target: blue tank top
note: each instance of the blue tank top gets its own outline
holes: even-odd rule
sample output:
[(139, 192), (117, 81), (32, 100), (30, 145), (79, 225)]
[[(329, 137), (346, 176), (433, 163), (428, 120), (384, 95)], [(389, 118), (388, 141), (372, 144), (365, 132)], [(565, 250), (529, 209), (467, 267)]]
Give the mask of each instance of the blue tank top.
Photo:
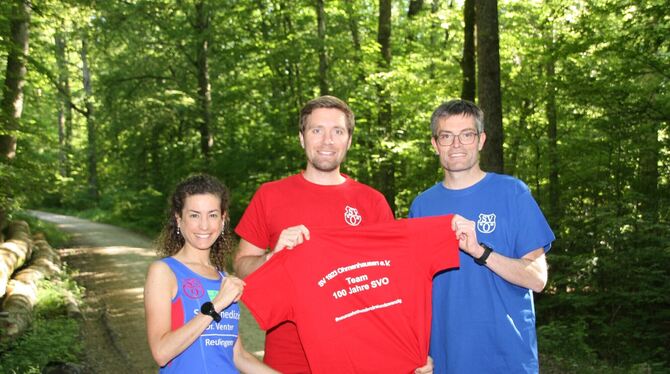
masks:
[[(199, 337), (189, 347), (160, 369), (159, 373), (239, 373), (234, 364), (233, 357), (233, 347), (238, 337), (240, 310), (238, 303), (233, 303), (220, 312), (221, 322), (212, 321)], [(171, 310), (172, 330), (178, 329), (200, 313), (200, 308), (202, 304), (213, 299), (218, 293), (224, 274), (216, 280), (206, 278), (194, 272), (177, 260), (171, 257), (160, 259), (168, 265), (175, 275), (177, 280), (178, 290), (176, 295), (172, 300)]]

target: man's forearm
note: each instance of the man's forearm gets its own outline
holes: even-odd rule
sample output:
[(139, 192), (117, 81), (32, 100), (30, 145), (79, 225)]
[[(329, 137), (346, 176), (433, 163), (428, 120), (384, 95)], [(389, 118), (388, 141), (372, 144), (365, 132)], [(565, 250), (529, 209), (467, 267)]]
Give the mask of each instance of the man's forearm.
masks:
[(507, 281), (513, 284), (530, 289), (538, 293), (542, 291), (547, 283), (548, 271), (544, 254), (534, 259), (525, 258), (517, 259), (506, 257), (497, 253), (493, 252), (487, 261), (487, 266), (493, 271)]
[(236, 275), (241, 278), (245, 278), (265, 263), (266, 259), (266, 255), (265, 254), (261, 255), (253, 255), (241, 256), (236, 259), (235, 263), (235, 267)]

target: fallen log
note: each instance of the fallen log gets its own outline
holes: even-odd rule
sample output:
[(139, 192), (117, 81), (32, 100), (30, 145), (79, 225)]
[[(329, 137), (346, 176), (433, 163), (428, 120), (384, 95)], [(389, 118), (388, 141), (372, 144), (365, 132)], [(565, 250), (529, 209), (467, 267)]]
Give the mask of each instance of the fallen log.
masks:
[(0, 298), (6, 293), (6, 288), (13, 272), (17, 269), (24, 265), (25, 261), (30, 258), (32, 249), (32, 241), (30, 237), (30, 229), (28, 225), (25, 221), (14, 221), (9, 224), (7, 231), (7, 241), (0, 244)]
[(27, 241), (31, 240), (30, 232), (30, 228), (27, 222), (21, 220), (17, 220), (9, 223), (7, 230), (8, 239), (21, 239)]
[[(72, 292), (64, 288), (62, 296), (63, 297), (66, 305), (65, 306), (66, 313), (68, 317), (78, 319), (82, 319), (83, 315), (76, 297)], [(33, 239), (37, 244), (40, 240), (44, 241), (48, 246), (48, 242), (46, 242), (46, 238), (42, 232), (38, 232), (33, 235)], [(62, 264), (60, 260), (60, 256), (57, 251), (52, 249), (51, 253), (55, 256), (54, 263), (58, 262), (59, 269), (58, 270), (58, 274), (62, 269)]]
[(36, 240), (34, 244), (34, 252), (27, 266), (14, 274), (7, 287), (7, 293), (0, 307), (0, 312), (3, 317), (0, 321), (0, 328), (3, 332), (2, 339), (13, 339), (22, 334), (31, 325), (34, 306), (37, 300), (37, 284), (40, 280), (61, 272), (61, 262), (58, 253), (44, 240)]

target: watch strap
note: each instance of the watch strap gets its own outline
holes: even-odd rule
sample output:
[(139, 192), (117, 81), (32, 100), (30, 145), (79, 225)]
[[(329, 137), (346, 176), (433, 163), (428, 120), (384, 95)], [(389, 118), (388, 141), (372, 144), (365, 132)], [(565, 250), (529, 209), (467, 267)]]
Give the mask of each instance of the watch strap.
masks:
[(476, 263), (481, 266), (485, 265), (488, 258), (493, 250), (487, 245), (483, 243), (479, 243), (484, 249), (484, 251), (480, 258), (476, 258), (474, 259), (475, 263)]

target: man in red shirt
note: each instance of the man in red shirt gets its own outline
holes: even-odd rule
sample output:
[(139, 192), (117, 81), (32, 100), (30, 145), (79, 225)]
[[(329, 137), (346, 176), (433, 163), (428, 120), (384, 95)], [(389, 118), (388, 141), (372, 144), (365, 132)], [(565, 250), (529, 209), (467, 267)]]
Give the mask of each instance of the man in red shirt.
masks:
[[(263, 184), (256, 192), (235, 230), (241, 239), (235, 261), (236, 272), (241, 277), (245, 277), (257, 269), (275, 254), (287, 248), (291, 249), (309, 239), (309, 227), (355, 227), (393, 220), (394, 216), (383, 195), (379, 192), (340, 173), (340, 167), (351, 144), (354, 127), (354, 114), (345, 102), (332, 96), (323, 96), (310, 101), (301, 109), (298, 135), (308, 161), (304, 172), (279, 180)], [(267, 331), (264, 362), (283, 373), (311, 373), (295, 324), (288, 320)], [(432, 372), (431, 364), (421, 368), (418, 372)]]

